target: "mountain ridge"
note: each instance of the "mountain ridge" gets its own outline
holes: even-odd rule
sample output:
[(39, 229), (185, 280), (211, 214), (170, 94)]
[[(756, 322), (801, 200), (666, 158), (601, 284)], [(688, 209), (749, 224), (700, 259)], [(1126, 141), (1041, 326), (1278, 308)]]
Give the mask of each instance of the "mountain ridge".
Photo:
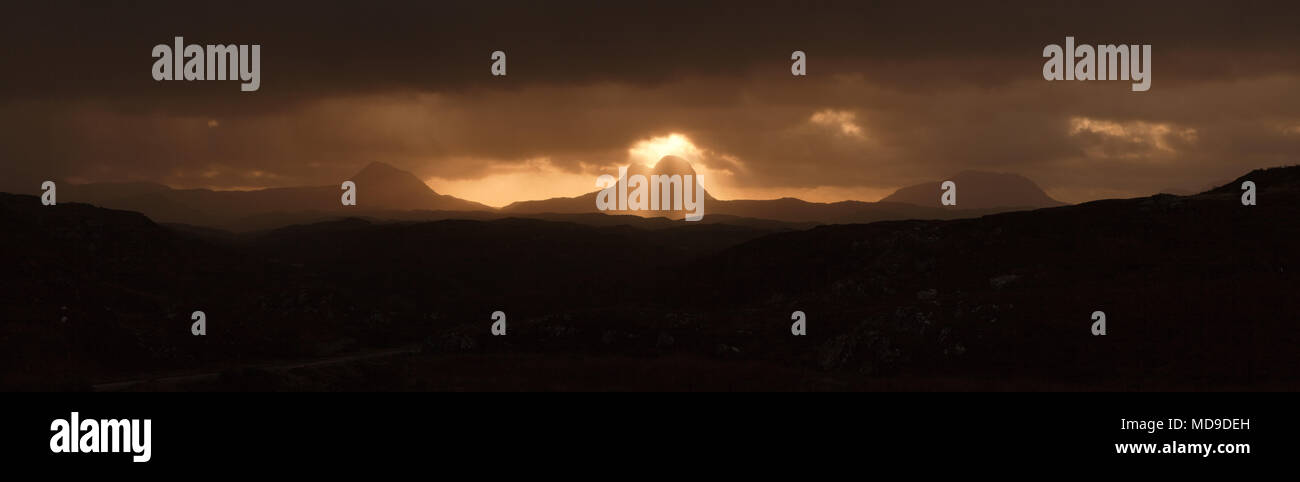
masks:
[[(596, 206), (597, 190), (577, 196), (514, 202), (500, 209), (439, 193), (408, 171), (375, 160), (347, 179), (357, 184), (357, 206), (342, 206), (338, 201), (342, 191), (334, 186), (277, 187), (248, 191), (219, 191), (207, 189), (176, 189), (152, 182), (100, 183), (60, 186), (60, 200), (140, 212), (161, 223), (185, 224), (242, 232), (349, 217), (401, 220), (426, 220), (453, 217), (476, 219), (503, 216), (525, 216), (599, 214), (684, 219), (685, 210), (627, 211), (599, 211)], [(960, 180), (958, 206), (939, 206), (938, 182), (906, 187), (877, 202), (854, 201), (812, 202), (792, 197), (757, 200), (720, 200), (704, 189), (704, 218), (718, 215), (791, 224), (844, 224), (909, 219), (951, 219), (976, 217), (993, 213), (1065, 205), (1049, 197), (1029, 179), (1018, 175), (964, 171), (954, 178)], [(677, 156), (665, 156), (653, 166), (634, 164), (627, 167), (627, 175), (695, 175), (691, 163)], [(1016, 196), (987, 196), (980, 180), (991, 176), (998, 183), (1015, 185)]]

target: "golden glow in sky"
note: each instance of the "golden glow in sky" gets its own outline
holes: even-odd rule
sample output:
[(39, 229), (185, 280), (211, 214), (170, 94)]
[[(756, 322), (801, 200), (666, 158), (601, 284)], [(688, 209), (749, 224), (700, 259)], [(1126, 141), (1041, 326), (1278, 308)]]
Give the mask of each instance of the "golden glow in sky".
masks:
[[(755, 188), (743, 186), (743, 173), (735, 173), (728, 170), (711, 169), (706, 160), (714, 154), (698, 146), (682, 133), (672, 133), (636, 141), (628, 149), (627, 159), (604, 166), (592, 166), (592, 172), (572, 172), (559, 169), (546, 158), (531, 159), (519, 165), (503, 164), (492, 174), (479, 179), (457, 179), (429, 178), (424, 181), (435, 191), (497, 207), (503, 207), (513, 202), (577, 196), (595, 191), (594, 179), (601, 174), (616, 174), (618, 166), (638, 163), (652, 168), (662, 157), (670, 155), (680, 157), (691, 163), (710, 194), (720, 199), (772, 199), (784, 197), (795, 197), (812, 202), (832, 202), (846, 200), (875, 201), (891, 193), (894, 188), (840, 187), (787, 187)], [(839, 128), (844, 123), (852, 123), (852, 117), (827, 117)], [(727, 156), (718, 156), (727, 159), (728, 163), (743, 168), (743, 160)], [(846, 131), (848, 135), (861, 133)]]
[(629, 162), (642, 164), (648, 167), (652, 167), (662, 158), (669, 155), (680, 157), (693, 164), (699, 163), (704, 156), (704, 152), (690, 141), (686, 136), (676, 133), (672, 133), (666, 136), (656, 137), (639, 141), (628, 149)]
[[(700, 174), (712, 179), (701, 163), (706, 153), (683, 134), (671, 133), (664, 136), (652, 137), (638, 141), (629, 147), (627, 159), (612, 161), (608, 166), (598, 166), (593, 172), (567, 172), (555, 167), (545, 158), (531, 159), (521, 165), (503, 165), (492, 174), (479, 179), (456, 179), (429, 178), (424, 181), (435, 191), (497, 207), (505, 206), (513, 202), (577, 196), (596, 190), (593, 180), (601, 174), (616, 174), (618, 166), (637, 162), (651, 168), (664, 156), (674, 155), (691, 162)], [(718, 183), (705, 184), (710, 190)]]

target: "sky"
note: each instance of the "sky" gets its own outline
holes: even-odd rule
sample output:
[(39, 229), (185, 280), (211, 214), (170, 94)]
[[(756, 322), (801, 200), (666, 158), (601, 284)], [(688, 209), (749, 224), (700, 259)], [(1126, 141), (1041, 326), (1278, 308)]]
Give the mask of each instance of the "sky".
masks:
[[(183, 188), (239, 189), (337, 184), (375, 160), (414, 172), (435, 190), (491, 205), (591, 192), (597, 176), (673, 153), (690, 161), (716, 198), (799, 197), (810, 201), (877, 200), (902, 186), (941, 179), (967, 169), (1019, 173), (1065, 202), (1203, 189), (1257, 168), (1300, 163), (1300, 6), (1292, 2), (1002, 2), (986, 5), (903, 2), (590, 2), (232, 2), (202, 4), (63, 2), (11, 6), (0, 24), (0, 191), (33, 192), (46, 178), (72, 182), (147, 181)], [(241, 92), (236, 81), (154, 81), (152, 47), (171, 43), (177, 35), (190, 44), (261, 44), (261, 86), (256, 92)], [(1151, 90), (1133, 93), (1128, 81), (1048, 81), (1043, 78), (1044, 46), (1063, 43), (1069, 35), (1079, 44), (1152, 44)], [(807, 76), (790, 75), (792, 51), (807, 53)], [(492, 51), (507, 53), (507, 76), (491, 76)]]

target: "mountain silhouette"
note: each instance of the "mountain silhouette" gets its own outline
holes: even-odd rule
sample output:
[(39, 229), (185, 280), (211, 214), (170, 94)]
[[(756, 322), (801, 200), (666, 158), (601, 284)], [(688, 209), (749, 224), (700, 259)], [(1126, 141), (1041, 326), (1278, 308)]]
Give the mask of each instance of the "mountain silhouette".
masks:
[(896, 202), (931, 207), (944, 207), (952, 209), (1003, 209), (1012, 208), (1029, 209), (1060, 206), (1066, 204), (1051, 198), (1031, 180), (1016, 174), (986, 172), (982, 171), (963, 171), (943, 181), (953, 181), (957, 187), (956, 206), (943, 206), (941, 202), (942, 180), (902, 188), (881, 200), (881, 202)]
[(348, 179), (357, 185), (357, 206), (343, 206), (340, 201), (342, 191), (339, 185), (324, 186), (273, 188), (247, 191), (216, 191), (205, 189), (174, 189), (154, 183), (99, 183), (59, 186), (60, 201), (82, 202), (103, 207), (138, 211), (161, 223), (181, 223), (244, 230), (256, 225), (258, 220), (301, 220), (343, 215), (362, 215), (385, 211), (431, 210), (436, 211), (493, 211), (491, 207), (436, 192), (412, 174), (379, 162), (373, 162)]
[[(601, 212), (597, 207), (596, 200), (601, 190), (597, 190), (580, 196), (572, 197), (561, 197), (544, 200), (515, 202), (502, 208), (503, 213), (521, 214), (564, 213), (564, 214), (602, 212), (609, 214), (617, 214), (653, 217), (666, 217), (672, 219), (682, 219), (685, 215), (684, 210), (624, 210), (612, 209)], [(668, 155), (662, 158), (653, 166), (649, 167), (639, 164), (627, 165), (627, 178), (641, 174), (648, 181), (653, 175), (680, 176), (692, 176), (692, 191), (682, 193), (691, 199), (695, 197), (694, 184), (699, 180), (693, 167), (688, 161), (677, 156)], [(705, 219), (711, 213), (710, 204), (716, 201), (705, 189), (704, 193), (705, 205)]]
[(639, 164), (634, 164), (629, 166), (628, 175), (642, 175), (648, 178), (653, 175), (679, 175), (683, 176), (688, 175), (695, 177), (697, 174), (692, 165), (686, 160), (678, 156), (670, 155), (662, 157), (654, 166), (649, 167)]
[(494, 210), (490, 207), (479, 203), (461, 199), (448, 195), (439, 194), (411, 173), (380, 162), (372, 162), (350, 179), (360, 187), (365, 186), (364, 194), (368, 199), (358, 198), (358, 206), (362, 205), (374, 209), (422, 210), (461, 211)]

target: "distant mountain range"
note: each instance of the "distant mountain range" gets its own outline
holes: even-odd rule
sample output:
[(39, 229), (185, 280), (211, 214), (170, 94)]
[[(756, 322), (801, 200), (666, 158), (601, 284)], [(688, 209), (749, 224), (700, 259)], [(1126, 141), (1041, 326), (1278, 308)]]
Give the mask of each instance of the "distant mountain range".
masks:
[[(625, 215), (682, 219), (684, 211), (599, 211), (596, 207), (597, 190), (580, 196), (514, 203), (499, 209), (436, 192), (414, 175), (378, 161), (367, 166), (350, 179), (357, 185), (357, 206), (343, 206), (339, 201), (342, 192), (339, 186), (288, 187), (245, 191), (216, 191), (205, 189), (174, 189), (155, 183), (122, 183), (60, 184), (58, 195), (61, 202), (81, 202), (103, 207), (137, 211), (161, 223), (184, 224), (242, 232), (351, 217), (397, 221), (425, 221), (443, 219), (491, 219), (514, 216), (533, 217), (582, 214)], [(1049, 197), (1031, 181), (1018, 175), (967, 171), (950, 178), (958, 183), (958, 205), (945, 207), (939, 205), (939, 182), (907, 187), (878, 202), (846, 201), (827, 203), (810, 202), (794, 198), (763, 200), (720, 200), (705, 191), (704, 213), (706, 222), (717, 222), (717, 218), (752, 226), (762, 220), (793, 225), (861, 223), (905, 219), (950, 219), (974, 217), (1001, 212), (1063, 205)], [(668, 155), (653, 167), (630, 165), (628, 175), (695, 175), (694, 169), (686, 160)], [(605, 219), (587, 216), (572, 219), (579, 222), (608, 223)]]

